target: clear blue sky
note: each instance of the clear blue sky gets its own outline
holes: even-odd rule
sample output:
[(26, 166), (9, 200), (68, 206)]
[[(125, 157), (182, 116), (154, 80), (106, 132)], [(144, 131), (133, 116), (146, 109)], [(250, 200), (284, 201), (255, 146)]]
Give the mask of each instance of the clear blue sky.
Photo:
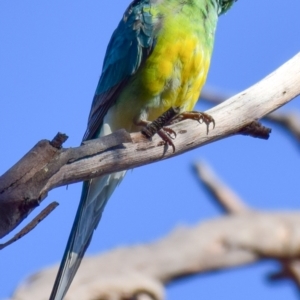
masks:
[[(75, 146), (79, 144), (84, 132), (92, 98), (101, 70), (103, 56), (111, 34), (128, 5), (128, 1), (78, 1), (70, 2), (33, 0), (29, 1), (0, 1), (0, 103), (1, 153), (0, 174), (7, 170), (38, 141), (45, 138), (51, 140), (58, 131), (68, 133), (69, 139), (64, 146)], [(201, 189), (191, 170), (191, 164), (197, 160), (206, 160), (230, 186), (234, 188), (251, 206), (262, 210), (299, 209), (299, 176), (300, 168), (299, 151), (294, 142), (279, 129), (274, 127), (270, 141), (265, 141), (243, 137), (233, 137), (204, 147), (172, 159), (130, 171), (110, 200), (87, 254), (93, 254), (120, 246), (152, 241), (168, 233), (179, 224), (195, 224), (206, 219), (218, 217), (220, 213), (206, 193)], [(239, 0), (228, 14), (221, 17), (218, 27), (214, 52), (207, 84), (230, 92), (240, 91), (261, 79), (294, 55), (300, 50), (300, 2), (296, 0)], [(51, 201), (57, 200), (61, 205), (29, 235), (0, 252), (0, 299), (9, 296), (17, 284), (28, 275), (60, 261), (79, 200), (81, 185), (77, 184), (53, 190), (42, 204), (41, 209)], [(272, 285), (266, 282), (266, 275), (270, 272), (277, 270), (277, 263), (265, 262), (249, 267), (198, 276), (170, 285), (167, 290), (168, 299), (176, 300), (183, 299), (274, 299), (296, 300), (296, 289), (288, 282)], [(298, 98), (281, 110), (300, 109), (300, 103)], [(152, 190), (148, 192), (147, 179), (151, 175)], [(207, 109), (201, 102), (196, 109)]]

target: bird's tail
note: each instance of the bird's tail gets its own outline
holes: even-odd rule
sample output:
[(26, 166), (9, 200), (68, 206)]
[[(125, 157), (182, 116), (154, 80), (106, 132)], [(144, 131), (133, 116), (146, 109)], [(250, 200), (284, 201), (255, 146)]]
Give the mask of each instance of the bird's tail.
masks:
[(59, 300), (63, 299), (74, 277), (92, 237), (94, 229), (96, 228), (101, 218), (105, 206), (107, 202), (114, 190), (124, 177), (126, 171), (122, 171), (107, 175), (84, 182), (83, 185), (80, 203), (76, 215), (73, 225), (66, 248), (54, 285), (50, 298), (50, 300)]

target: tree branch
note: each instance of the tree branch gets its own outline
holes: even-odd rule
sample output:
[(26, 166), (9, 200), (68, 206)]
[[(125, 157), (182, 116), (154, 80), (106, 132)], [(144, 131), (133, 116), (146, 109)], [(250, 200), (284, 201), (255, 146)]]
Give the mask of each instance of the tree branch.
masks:
[[(233, 191), (223, 183), (221, 181), (206, 164), (202, 163), (196, 163), (195, 166), (197, 172), (200, 180), (204, 185), (204, 186), (210, 193), (219, 206), (228, 213), (233, 214), (241, 214), (255, 212), (251, 208), (246, 206), (241, 198)], [(269, 275), (269, 279), (274, 281), (275, 280), (284, 279), (288, 278), (293, 280), (299, 291), (300, 289), (300, 261), (298, 256), (294, 257), (288, 257), (285, 259), (280, 258), (279, 261), (282, 266), (282, 271)]]
[(90, 141), (81, 147), (66, 149), (58, 149), (54, 147), (47, 141), (41, 141), (17, 164), (0, 177), (0, 237), (4, 236), (16, 227), (46, 196), (49, 191), (56, 187), (88, 179), (113, 172), (133, 168), (178, 155), (195, 148), (232, 135), (238, 133), (244, 127), (290, 101), (300, 94), (300, 53), (258, 83), (208, 111), (214, 118), (216, 122), (216, 128), (207, 135), (205, 126), (199, 124), (194, 121), (189, 120), (174, 124), (171, 128), (178, 133), (174, 142), (176, 147), (175, 154), (170, 148), (161, 145), (159, 137), (154, 136), (150, 142), (140, 133), (127, 134), (121, 131), (97, 140)]
[[(163, 285), (180, 277), (184, 277), (197, 273), (203, 273), (253, 263), (265, 258), (273, 258), (285, 260), (290, 260), (298, 257), (300, 250), (300, 213), (267, 213), (251, 212), (223, 217), (201, 223), (192, 228), (184, 227), (179, 228), (167, 236), (153, 243), (128, 247), (119, 248), (107, 253), (100, 255), (88, 257), (84, 259), (65, 300), (82, 299), (82, 300), (95, 299), (115, 300), (138, 299), (140, 294), (148, 295), (150, 299), (164, 299)], [(45, 299), (50, 292), (52, 283), (58, 270), (56, 266), (33, 275), (16, 289), (11, 300)]]
[(221, 207), (221, 209), (227, 213), (232, 214), (239, 214), (247, 212), (248, 213), (252, 211), (239, 196), (219, 179), (209, 167), (209, 166), (202, 162), (203, 163), (195, 163), (195, 169), (197, 173), (199, 179), (203, 184), (204, 188), (209, 192), (212, 197), (212, 199), (216, 201), (217, 205)]
[(279, 125), (289, 133), (298, 142), (298, 146), (300, 146), (300, 116), (299, 112), (283, 113), (282, 113), (275, 112), (267, 116), (267, 120), (271, 122)]
[[(288, 133), (293, 137), (300, 147), (300, 114), (298, 111), (292, 112), (280, 112), (276, 111), (266, 115), (263, 119), (277, 125), (281, 127)], [(230, 95), (212, 88), (205, 88), (201, 93), (201, 100), (205, 101), (213, 105), (217, 105), (223, 102), (230, 97)]]

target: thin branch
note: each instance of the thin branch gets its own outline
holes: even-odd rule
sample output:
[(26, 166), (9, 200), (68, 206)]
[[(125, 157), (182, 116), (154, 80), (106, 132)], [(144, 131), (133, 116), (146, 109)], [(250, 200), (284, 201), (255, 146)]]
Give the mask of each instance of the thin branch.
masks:
[(201, 162), (195, 164), (195, 169), (197, 173), (201, 183), (203, 183), (204, 188), (212, 195), (212, 199), (215, 200), (218, 205), (226, 212), (231, 214), (235, 214), (248, 212), (252, 211), (238, 195), (218, 178), (214, 173), (212, 169), (205, 163)]
[(294, 137), (300, 147), (300, 114), (299, 112), (281, 113), (275, 112), (267, 116), (267, 120), (271, 122), (275, 123), (279, 125), (285, 130), (293, 137)]
[(177, 137), (174, 143), (176, 147), (175, 154), (170, 147), (162, 146), (158, 136), (154, 136), (151, 141), (147, 139), (140, 133), (133, 133), (129, 135), (122, 132), (91, 141), (81, 147), (59, 150), (46, 141), (42, 141), (35, 146), (34, 151), (29, 152), (25, 158), (0, 178), (0, 237), (4, 236), (16, 227), (46, 196), (49, 191), (56, 187), (84, 180), (114, 172), (133, 168), (178, 155), (195, 148), (227, 137), (237, 133), (244, 127), (290, 101), (300, 94), (300, 53), (299, 53), (267, 77), (250, 88), (215, 107), (207, 112), (212, 115), (216, 122), (216, 127), (207, 134), (205, 126), (194, 121), (189, 120), (178, 123), (171, 127), (177, 132)]
[(57, 202), (52, 202), (44, 209), (29, 223), (20, 231), (16, 234), (11, 239), (6, 242), (2, 244), (0, 244), (0, 250), (1, 250), (13, 243), (27, 234), (31, 231), (44, 219), (59, 205)]

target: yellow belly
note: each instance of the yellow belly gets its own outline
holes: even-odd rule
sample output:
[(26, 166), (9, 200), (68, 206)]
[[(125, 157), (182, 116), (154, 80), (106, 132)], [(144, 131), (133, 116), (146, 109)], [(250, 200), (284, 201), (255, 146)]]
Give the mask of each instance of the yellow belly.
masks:
[(122, 92), (113, 110), (114, 118), (114, 129), (124, 128), (130, 131), (139, 129), (133, 124), (140, 118), (152, 121), (172, 106), (175, 107), (180, 107), (182, 111), (192, 110), (197, 102), (209, 68), (211, 49), (206, 49), (201, 41), (201, 36), (198, 32), (183, 26), (171, 20), (168, 24), (164, 24), (164, 30), (159, 36), (153, 51), (137, 72), (128, 83)]
[[(209, 66), (209, 57), (199, 43), (196, 36), (183, 36), (179, 39), (170, 43), (161, 43), (162, 45), (157, 45), (157, 49), (149, 58), (146, 62), (144, 67), (140, 72), (142, 88), (146, 96), (145, 102), (148, 102), (149, 112), (149, 119), (153, 119), (172, 106), (181, 107), (182, 111), (192, 110), (199, 97), (199, 95), (206, 78)], [(153, 101), (147, 99), (157, 99)]]

